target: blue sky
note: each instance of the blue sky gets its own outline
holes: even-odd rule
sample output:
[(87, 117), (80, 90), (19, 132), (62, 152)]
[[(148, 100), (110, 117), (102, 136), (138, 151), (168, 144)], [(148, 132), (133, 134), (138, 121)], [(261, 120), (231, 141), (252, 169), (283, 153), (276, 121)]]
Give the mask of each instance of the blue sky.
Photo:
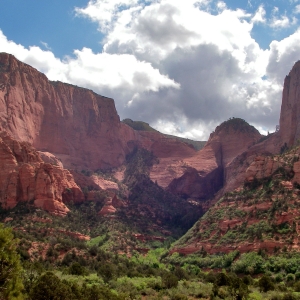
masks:
[(273, 0), (269, 1), (247, 0), (236, 1), (192, 0), (96, 0), (52, 1), (20, 0), (2, 0), (0, 15), (0, 51), (11, 53), (21, 60), (43, 72), (52, 80), (60, 80), (89, 88), (100, 94), (114, 98), (121, 119), (128, 117), (133, 119), (146, 121), (159, 130), (167, 133), (184, 136), (195, 139), (207, 139), (210, 133), (221, 122), (231, 117), (241, 117), (258, 128), (263, 133), (274, 130), (278, 123), (283, 80), (300, 56), (300, 0)]
[(84, 47), (88, 47), (98, 51), (102, 51), (102, 46), (100, 42), (101, 37), (98, 32), (96, 24), (85, 18), (79, 18), (75, 16), (74, 7), (79, 7), (88, 4), (85, 0), (68, 1), (51, 0), (53, 1), (19, 0), (1, 0), (5, 3), (1, 5), (0, 20), (0, 28), (8, 38), (27, 47), (35, 45), (45, 48), (44, 42), (50, 47), (56, 56), (62, 58), (66, 55), (72, 55), (74, 49), (81, 49)]
[[(45, 47), (42, 43), (46, 43), (50, 47), (57, 57), (63, 58), (66, 55), (72, 55), (74, 49), (81, 49), (87, 46), (97, 52), (102, 50), (102, 45), (101, 41), (104, 36), (97, 29), (97, 24), (86, 18), (77, 17), (75, 11), (74, 7), (85, 7), (89, 1), (85, 0), (62, 1), (56, 0), (50, 1), (22, 0), (2, 0), (4, 3), (1, 8), (0, 28), (10, 39), (27, 47), (34, 45)], [(229, 9), (242, 9), (253, 14), (261, 4), (266, 10), (266, 14), (270, 19), (275, 6), (281, 14), (291, 16), (296, 6), (297, 1), (279, 0), (268, 1), (248, 0), (231, 0), (225, 2)], [(252, 33), (253, 38), (259, 43), (262, 48), (268, 48), (271, 41), (275, 39), (281, 39), (295, 31), (297, 25), (277, 30), (270, 31), (267, 26), (261, 24), (254, 26)]]

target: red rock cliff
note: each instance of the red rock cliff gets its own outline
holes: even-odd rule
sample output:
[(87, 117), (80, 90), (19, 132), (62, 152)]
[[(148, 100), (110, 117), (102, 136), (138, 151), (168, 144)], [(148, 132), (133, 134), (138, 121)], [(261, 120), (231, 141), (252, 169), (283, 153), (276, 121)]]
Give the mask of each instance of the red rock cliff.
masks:
[(30, 66), (18, 61), (14, 56), (4, 53), (0, 53), (0, 125), (4, 128), (15, 138), (20, 141), (25, 141), (30, 143), (39, 150), (53, 153), (56, 157), (60, 158), (66, 167), (74, 167), (94, 169), (118, 166), (124, 162), (125, 156), (130, 150), (127, 144), (129, 140), (135, 139), (135, 133), (131, 128), (120, 122), (113, 100), (96, 94), (90, 90), (59, 82), (50, 82), (47, 77)]
[(84, 200), (83, 194), (81, 190), (74, 181), (73, 177), (68, 170), (62, 168), (42, 161), (38, 152), (29, 144), (25, 142), (19, 142), (15, 140), (8, 134), (4, 131), (0, 130), (0, 203), (3, 208), (13, 208), (19, 202), (32, 202), (35, 206), (59, 215), (64, 215), (69, 211), (63, 202), (70, 202), (68, 201), (78, 202)]
[(194, 155), (183, 160), (186, 167), (186, 171), (182, 176), (175, 179), (169, 184), (169, 190), (175, 193), (188, 197), (192, 197), (201, 199), (213, 196), (224, 184), (224, 169), (230, 164), (233, 159), (257, 142), (261, 137), (260, 133), (252, 126), (251, 126), (243, 120), (238, 118), (234, 118), (223, 123), (217, 127), (214, 133), (212, 133), (205, 147)]
[(283, 91), (281, 111), (280, 118), (280, 135), (282, 144), (286, 143), (288, 147), (289, 146), (294, 145), (300, 137), (300, 89), (299, 85), (300, 81), (300, 60), (294, 66), (290, 72), (288, 76), (286, 76), (284, 83), (284, 87)]

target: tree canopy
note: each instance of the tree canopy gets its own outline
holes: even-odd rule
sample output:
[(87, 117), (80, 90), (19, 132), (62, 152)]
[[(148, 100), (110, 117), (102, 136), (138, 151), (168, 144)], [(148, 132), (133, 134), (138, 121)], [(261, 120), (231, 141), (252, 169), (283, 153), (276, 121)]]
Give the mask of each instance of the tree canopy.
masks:
[(19, 256), (16, 251), (17, 247), (17, 241), (14, 237), (11, 228), (5, 228), (0, 222), (0, 299), (23, 299), (22, 293), (23, 287), (22, 281), (21, 277), (22, 269)]

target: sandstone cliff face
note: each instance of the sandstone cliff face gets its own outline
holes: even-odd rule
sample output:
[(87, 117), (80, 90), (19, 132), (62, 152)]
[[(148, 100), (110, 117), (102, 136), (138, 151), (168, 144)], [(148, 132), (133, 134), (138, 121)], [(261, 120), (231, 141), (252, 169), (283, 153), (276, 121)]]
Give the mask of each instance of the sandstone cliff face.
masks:
[[(210, 198), (217, 192), (221, 195), (240, 186), (246, 178), (246, 170), (256, 157), (262, 154), (272, 154), (280, 152), (280, 147), (285, 143), (289, 145), (298, 139), (297, 118), (299, 109), (297, 105), (298, 90), (297, 83), (300, 64), (296, 64), (285, 82), (280, 123), (280, 132), (271, 136), (264, 142), (255, 144), (261, 137), (258, 131), (239, 119), (232, 119), (218, 126), (203, 149), (197, 151), (192, 147), (176, 139), (168, 138), (158, 132), (148, 131), (136, 131), (120, 122), (112, 99), (100, 96), (89, 90), (58, 82), (50, 82), (44, 75), (33, 68), (17, 60), (11, 55), (3, 53), (0, 56), (0, 125), (19, 141), (25, 141), (33, 144), (38, 150), (44, 161), (56, 166), (80, 170), (93, 170), (118, 167), (124, 164), (126, 155), (136, 148), (144, 148), (154, 153), (159, 159), (159, 163), (152, 166), (149, 176), (153, 182), (177, 195), (198, 200)], [(116, 189), (116, 186), (107, 188), (107, 183), (96, 178), (91, 185), (97, 190)], [(87, 197), (92, 200), (94, 194)]]
[(33, 68), (19, 61), (9, 54), (0, 53), (0, 125), (4, 128), (17, 140), (29, 142), (39, 150), (50, 152), (62, 160), (65, 167), (74, 167), (95, 169), (118, 166), (124, 162), (125, 156), (130, 150), (127, 144), (128, 140), (135, 140), (134, 130), (124, 124), (120, 123), (113, 100), (105, 97), (100, 96), (89, 90), (58, 82), (50, 82), (44, 75)]
[(84, 200), (82, 191), (74, 181), (73, 177), (68, 170), (63, 169), (58, 166), (43, 162), (38, 152), (29, 144), (25, 142), (19, 142), (15, 140), (8, 134), (2, 130), (0, 132), (0, 203), (3, 208), (13, 208), (19, 202), (32, 202), (35, 206), (43, 209), (55, 214), (64, 215), (68, 212), (68, 208), (63, 204), (69, 201), (79, 202)]
[(276, 133), (271, 135), (268, 139), (253, 146), (248, 149), (242, 153), (235, 157), (231, 163), (227, 165), (224, 171), (224, 185), (223, 189), (219, 191), (215, 201), (217, 201), (224, 193), (232, 191), (241, 186), (245, 181), (247, 177), (246, 171), (250, 165), (255, 161), (257, 157), (263, 156), (265, 157), (280, 153), (281, 142), (279, 134)]
[(294, 66), (290, 72), (288, 76), (286, 76), (284, 83), (280, 120), (280, 135), (282, 144), (286, 143), (288, 147), (289, 146), (294, 145), (300, 137), (300, 90), (299, 86), (300, 78), (300, 60)]

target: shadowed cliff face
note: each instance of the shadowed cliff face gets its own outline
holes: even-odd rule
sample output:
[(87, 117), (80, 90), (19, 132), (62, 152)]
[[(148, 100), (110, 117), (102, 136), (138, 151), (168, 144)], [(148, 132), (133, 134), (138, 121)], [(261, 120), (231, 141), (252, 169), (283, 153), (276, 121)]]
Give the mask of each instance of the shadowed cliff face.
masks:
[(126, 155), (130, 150), (126, 143), (130, 140), (134, 140), (135, 133), (131, 128), (120, 122), (112, 99), (100, 96), (89, 90), (58, 82), (50, 82), (44, 75), (33, 68), (17, 60), (11, 55), (1, 53), (0, 58), (0, 123), (14, 138), (31, 143), (39, 150), (51, 152), (61, 159), (66, 167), (77, 167), (94, 169), (118, 166), (123, 163)]

